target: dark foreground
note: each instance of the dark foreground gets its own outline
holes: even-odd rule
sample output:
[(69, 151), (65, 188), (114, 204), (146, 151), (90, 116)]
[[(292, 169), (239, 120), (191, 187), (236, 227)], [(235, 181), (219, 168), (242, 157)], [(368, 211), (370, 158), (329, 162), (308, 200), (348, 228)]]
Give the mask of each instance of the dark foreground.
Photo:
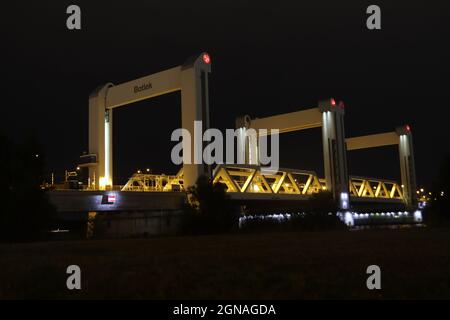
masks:
[[(403, 230), (380, 230), (295, 233), (276, 233), (165, 238), (141, 240), (109, 240), (0, 245), (0, 299), (31, 298), (64, 298), (198, 299), (247, 299), (388, 298), (450, 298), (450, 230), (431, 230), (424, 228)], [(73, 264), (80, 265), (82, 272), (82, 290), (69, 291), (66, 287), (66, 267)], [(373, 264), (380, 265), (382, 273), (381, 281), (382, 289), (369, 291), (366, 286), (366, 267)]]

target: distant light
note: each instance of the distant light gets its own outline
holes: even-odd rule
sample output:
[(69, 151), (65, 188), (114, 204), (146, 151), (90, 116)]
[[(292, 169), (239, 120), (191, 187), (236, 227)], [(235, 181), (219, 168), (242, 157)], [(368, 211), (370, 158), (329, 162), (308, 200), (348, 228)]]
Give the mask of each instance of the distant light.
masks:
[(148, 168), (145, 170), (148, 172), (150, 172), (150, 169)]
[(406, 129), (409, 133), (411, 131), (411, 127), (408, 125), (406, 125)]
[(345, 211), (344, 217), (344, 221), (347, 226), (354, 226), (354, 220), (352, 215), (348, 210), (346, 213)]
[(209, 64), (211, 63), (211, 59), (209, 55), (210, 54), (205, 53), (202, 55), (202, 59), (204, 63)]
[(116, 196), (114, 195), (108, 195), (108, 203), (113, 204), (114, 204), (116, 200)]
[(52, 233), (66, 233), (70, 231), (66, 229), (58, 229), (60, 228), (53, 230), (49, 231)]
[(341, 208), (344, 209), (348, 209), (348, 203), (349, 197), (348, 193), (344, 192), (343, 191), (340, 195)]
[(336, 102), (334, 98), (331, 98), (330, 101), (332, 106), (336, 106)]
[(422, 188), (421, 187), (420, 192), (424, 192), (424, 189)]
[(38, 158), (39, 156), (39, 154), (35, 154), (35, 157)]
[(343, 101), (339, 101), (339, 108), (341, 109), (345, 109), (345, 105)]
[(106, 183), (107, 181), (105, 177), (100, 177), (99, 180), (99, 186), (100, 190), (104, 190), (106, 186)]
[(416, 210), (414, 213), (414, 221), (417, 222), (422, 222), (423, 218), (422, 217), (422, 212), (420, 210)]
[(75, 169), (79, 171), (80, 169), (79, 165), (78, 167)]
[(138, 170), (137, 173), (140, 174), (141, 172), (141, 170)]

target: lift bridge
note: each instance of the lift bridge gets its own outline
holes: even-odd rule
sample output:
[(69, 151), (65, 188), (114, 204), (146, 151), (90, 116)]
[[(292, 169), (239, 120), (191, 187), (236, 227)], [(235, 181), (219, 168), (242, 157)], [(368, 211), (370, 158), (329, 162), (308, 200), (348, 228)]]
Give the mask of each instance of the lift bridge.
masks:
[[(208, 53), (204, 52), (189, 58), (181, 65), (117, 85), (108, 82), (94, 90), (89, 97), (89, 152), (80, 157), (79, 167), (82, 177), (87, 172), (85, 185), (77, 183), (77, 190), (57, 188), (49, 192), (49, 198), (68, 227), (72, 228), (74, 221), (87, 225), (87, 238), (94, 233), (99, 236), (114, 237), (176, 233), (183, 215), (188, 191), (202, 175), (209, 176), (215, 184), (223, 184), (230, 198), (245, 214), (240, 218), (245, 219), (248, 213), (262, 213), (264, 218), (277, 210), (301, 210), (316, 202), (307, 200), (326, 193), (339, 207), (338, 214), (345, 223), (352, 225), (377, 223), (388, 217), (390, 223), (400, 217), (414, 217), (414, 221), (421, 221), (421, 212), (417, 210), (416, 181), (411, 128), (407, 124), (391, 131), (358, 137), (346, 137), (344, 125), (345, 109), (343, 103), (338, 103), (333, 99), (322, 100), (313, 108), (261, 118), (246, 115), (238, 117), (235, 124), (235, 133), (238, 143), (237, 151), (240, 164), (219, 164), (213, 167), (194, 161), (197, 146), (203, 150), (205, 146), (183, 141), (183, 151), (191, 155), (191, 161), (185, 161), (177, 175), (135, 173), (123, 187), (115, 185), (113, 179), (113, 128), (114, 110), (136, 102), (174, 92), (180, 92), (181, 104), (181, 127), (190, 133), (195, 133), (197, 120), (203, 124), (202, 132), (209, 128), (209, 79), (212, 61)], [(281, 168), (271, 171), (260, 159), (260, 151), (265, 149), (259, 138), (272, 134), (274, 129), (281, 134), (321, 127), (323, 152), (324, 177), (319, 177), (316, 172), (295, 168)], [(347, 164), (347, 153), (353, 150), (381, 147), (390, 145), (398, 145), (401, 181), (393, 181), (377, 178), (352, 176)], [(378, 222), (371, 219), (371, 215), (382, 217)]]
[[(321, 192), (330, 191), (342, 209), (349, 209), (351, 205), (359, 204), (386, 205), (398, 205), (411, 209), (417, 207), (416, 188), (411, 129), (409, 125), (399, 127), (391, 132), (348, 138), (344, 137), (344, 106), (333, 99), (328, 99), (320, 102), (318, 107), (305, 110), (262, 118), (253, 119), (248, 115), (236, 118), (238, 138), (245, 141), (238, 152), (242, 152), (245, 163), (240, 165), (230, 164), (219, 164), (212, 171), (213, 184), (222, 183), (231, 199), (243, 202), (258, 200), (305, 200)], [(247, 133), (253, 128), (256, 132), (270, 134), (272, 129), (278, 129), (280, 134), (307, 129), (321, 127), (324, 159), (325, 178), (321, 178), (313, 171), (281, 168), (273, 172), (261, 165), (258, 158), (259, 139), (251, 139)], [(402, 183), (385, 179), (348, 175), (346, 154), (350, 151), (360, 149), (388, 146), (389, 145), (398, 145)], [(172, 176), (135, 173), (121, 191), (186, 191), (183, 176), (183, 168), (176, 175)]]
[[(325, 179), (320, 179), (314, 171), (287, 169), (282, 168), (272, 172), (263, 169), (259, 166), (253, 165), (226, 165), (220, 164), (213, 170), (213, 184), (220, 183), (225, 184), (225, 189), (232, 199), (244, 200), (249, 199), (287, 199), (306, 199), (310, 196), (327, 190)], [(362, 177), (350, 176), (349, 183), (350, 197), (351, 201), (371, 200), (398, 203), (406, 202), (402, 188), (396, 181)], [(124, 191), (161, 192), (176, 191), (185, 191), (182, 170), (176, 176), (135, 173), (120, 190)]]
[[(331, 98), (320, 101), (315, 107), (294, 112), (259, 118), (248, 115), (241, 116), (236, 119), (237, 139), (241, 142), (237, 151), (245, 161), (239, 165), (220, 164), (213, 168), (193, 162), (183, 164), (182, 168), (175, 176), (135, 173), (121, 190), (121, 197), (132, 197), (146, 193), (150, 198), (176, 196), (195, 184), (197, 178), (203, 175), (209, 175), (214, 183), (223, 183), (231, 199), (244, 203), (248, 201), (273, 202), (302, 201), (322, 192), (329, 192), (341, 209), (347, 211), (360, 204), (364, 205), (368, 208), (385, 205), (401, 206), (407, 210), (415, 210), (417, 206), (416, 189), (416, 180), (411, 129), (409, 125), (400, 126), (391, 131), (356, 137), (346, 137), (344, 125), (345, 106)], [(96, 89), (89, 97), (89, 153), (81, 157), (80, 167), (88, 168), (88, 190), (100, 193), (103, 200), (92, 200), (91, 203), (101, 203), (88, 210), (112, 210), (113, 206), (104, 198), (118, 199), (117, 195), (109, 195), (108, 191), (114, 191), (113, 174), (113, 110), (138, 101), (177, 91), (181, 92), (181, 119), (183, 129), (194, 132), (194, 121), (203, 122), (203, 131), (209, 128), (209, 110), (208, 81), (211, 70), (211, 58), (207, 52), (187, 59), (182, 65), (118, 85), (109, 83)], [(308, 129), (321, 127), (323, 152), (324, 177), (320, 177), (313, 171), (282, 168), (276, 171), (268, 171), (266, 167), (262, 166), (259, 157), (259, 138), (272, 133), (272, 129), (277, 129), (280, 134)], [(353, 150), (381, 147), (391, 145), (398, 145), (401, 182), (377, 178), (352, 176), (347, 164), (347, 153)], [(190, 148), (190, 154), (195, 155), (194, 145), (187, 144), (183, 149)], [(258, 139), (252, 139), (249, 134), (252, 130), (258, 134)], [(134, 207), (130, 201), (129, 208)]]

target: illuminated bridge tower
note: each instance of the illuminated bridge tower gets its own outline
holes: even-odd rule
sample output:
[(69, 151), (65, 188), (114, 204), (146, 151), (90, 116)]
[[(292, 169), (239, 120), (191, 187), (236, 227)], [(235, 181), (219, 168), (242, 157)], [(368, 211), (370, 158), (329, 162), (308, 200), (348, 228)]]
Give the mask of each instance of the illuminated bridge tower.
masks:
[[(182, 65), (124, 83), (117, 85), (109, 83), (96, 89), (89, 97), (89, 154), (82, 156), (80, 166), (89, 168), (90, 189), (110, 189), (113, 185), (113, 109), (139, 101), (174, 92), (181, 91), (181, 119), (182, 127), (190, 136), (194, 138), (196, 128), (195, 121), (202, 121), (203, 131), (209, 128), (209, 114), (208, 77), (211, 72), (211, 59), (208, 53), (204, 52), (190, 58)], [(202, 152), (204, 147), (189, 143), (191, 139), (183, 139), (183, 151), (190, 156), (190, 160), (183, 158), (183, 171), (184, 183), (186, 187), (194, 185), (198, 177), (204, 174), (209, 174), (209, 167), (198, 161), (194, 161), (198, 156), (198, 152)]]
[(238, 152), (245, 155), (245, 163), (251, 165), (260, 165), (259, 153), (260, 149), (258, 144), (260, 136), (254, 140), (249, 138), (248, 133), (250, 129), (259, 130), (264, 129), (269, 134), (269, 130), (276, 129), (281, 133), (297, 131), (321, 127), (322, 129), (322, 137), (324, 161), (324, 168), (326, 183), (326, 189), (332, 193), (334, 198), (339, 204), (342, 209), (349, 209), (349, 181), (347, 169), (346, 147), (344, 127), (344, 118), (345, 112), (343, 103), (337, 104), (335, 100), (331, 98), (319, 102), (319, 106), (314, 108), (288, 113), (262, 118), (252, 119), (247, 115), (236, 118), (236, 127), (238, 130), (238, 141), (240, 141)]
[(327, 99), (319, 102), (319, 109), (322, 113), (322, 133), (324, 164), (324, 170), (327, 190), (331, 191), (335, 200), (339, 200), (340, 209), (349, 209), (349, 195), (348, 191), (349, 185), (347, 163), (344, 120), (345, 110), (342, 102), (338, 104), (334, 99)]
[(404, 125), (406, 126), (397, 127), (396, 132), (399, 137), (399, 155), (400, 161), (401, 177), (405, 202), (406, 206), (410, 208), (417, 208), (416, 180), (415, 165), (413, 149), (413, 143), (411, 129), (409, 125)]

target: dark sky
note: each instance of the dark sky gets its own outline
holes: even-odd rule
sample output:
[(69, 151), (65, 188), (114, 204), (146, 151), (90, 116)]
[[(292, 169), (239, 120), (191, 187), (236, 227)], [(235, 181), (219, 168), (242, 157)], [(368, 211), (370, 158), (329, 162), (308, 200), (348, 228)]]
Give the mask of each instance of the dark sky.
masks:
[[(187, 56), (207, 50), (212, 56), (212, 68), (210, 97), (211, 125), (220, 129), (233, 128), (235, 116), (245, 113), (259, 117), (314, 107), (320, 99), (332, 96), (346, 102), (346, 136), (392, 131), (395, 126), (408, 123), (413, 129), (419, 184), (427, 186), (436, 174), (439, 163), (449, 148), (449, 61), (450, 18), (449, 1), (334, 1), (330, 0), (261, 2), (255, 1), (29, 1), (3, 2), (0, 22), (2, 66), (2, 103), (0, 129), (17, 137), (34, 128), (47, 149), (49, 170), (61, 175), (64, 169), (73, 167), (82, 151), (87, 150), (88, 96), (95, 87), (106, 82), (121, 83), (183, 63)], [(115, 175), (122, 183), (135, 169), (149, 167), (157, 172), (177, 170), (169, 164), (171, 145), (170, 132), (181, 125), (179, 94), (175, 93), (115, 110)], [(281, 166), (315, 170), (322, 173), (320, 129), (281, 136)], [(352, 152), (349, 156), (350, 173), (396, 179), (399, 174), (398, 154), (395, 147)], [(366, 9), (369, 4), (378, 4), (382, 10), (382, 30), (370, 31), (365, 27)], [(76, 4), (82, 8), (82, 31), (66, 30), (66, 6)]]

